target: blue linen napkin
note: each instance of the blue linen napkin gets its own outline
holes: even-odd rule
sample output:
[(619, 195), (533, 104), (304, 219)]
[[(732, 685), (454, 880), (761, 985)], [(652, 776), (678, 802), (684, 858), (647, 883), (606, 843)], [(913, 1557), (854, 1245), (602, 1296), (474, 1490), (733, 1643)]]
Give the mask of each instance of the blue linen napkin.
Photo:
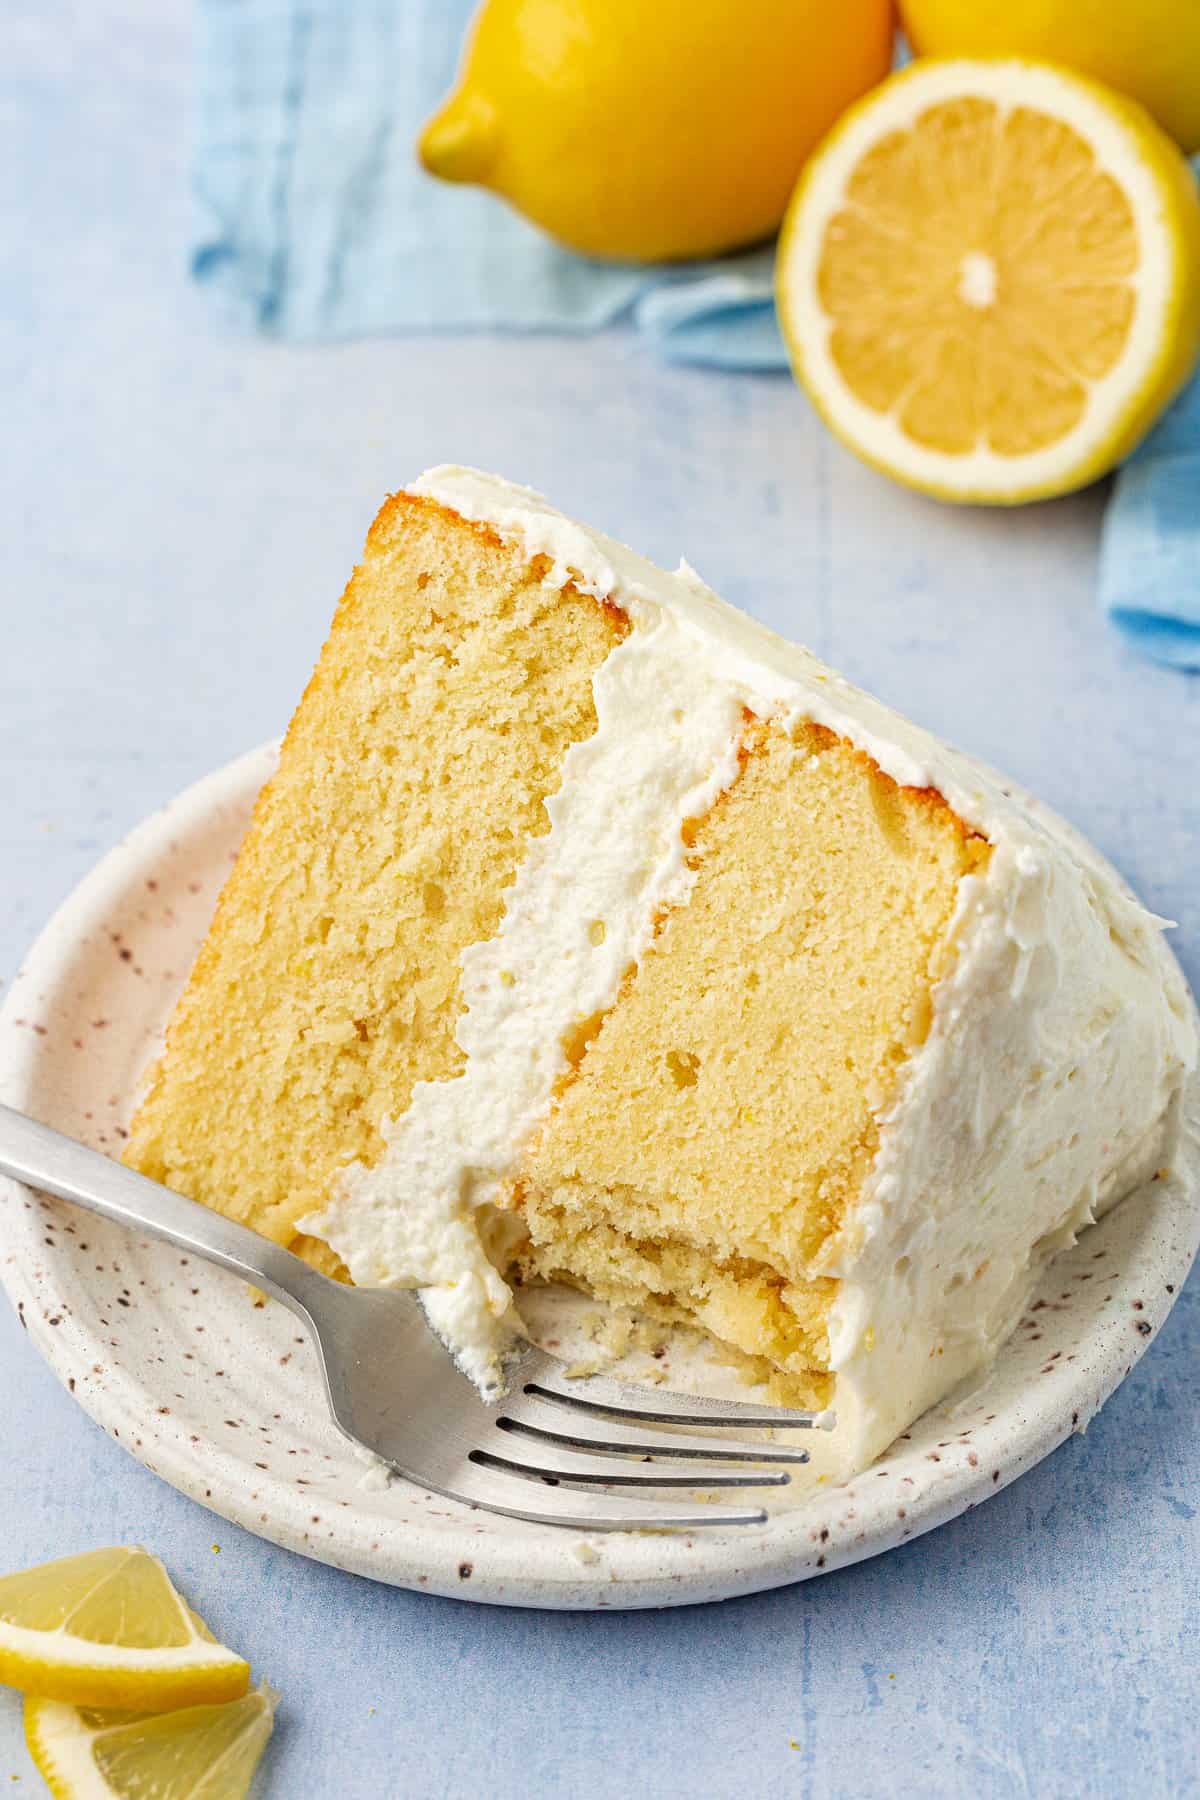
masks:
[[(222, 291), (234, 309), (259, 330), (291, 340), (328, 340), (378, 332), (483, 329), (589, 332), (626, 316), (664, 359), (741, 370), (775, 370), (788, 366), (773, 307), (771, 248), (680, 268), (613, 267), (565, 253), (490, 194), (435, 182), (420, 170), (413, 150), (416, 132), (451, 86), (473, 0), (201, 0), (196, 182), (202, 219), (191, 263), (197, 280)], [(1199, 377), (1119, 474), (1105, 519), (1100, 564), (1100, 605), (1133, 649), (1179, 668), (1200, 670), (1200, 384)]]
[(235, 310), (259, 329), (290, 340), (325, 340), (388, 331), (473, 329), (590, 331), (629, 315), (666, 356), (736, 368), (785, 368), (787, 359), (774, 321), (769, 250), (675, 270), (603, 264), (569, 255), (489, 193), (437, 183), (420, 170), (413, 147), (418, 130), (453, 84), (459, 51), (476, 0), (210, 0), (201, 0), (196, 182), (201, 221), (191, 265), (197, 280), (221, 289)]
[(1099, 605), (1132, 648), (1154, 660), (1182, 670), (1200, 671), (1200, 377), (1198, 373), (1150, 434), (1126, 462), (1116, 480), (1103, 522), (1099, 575)]

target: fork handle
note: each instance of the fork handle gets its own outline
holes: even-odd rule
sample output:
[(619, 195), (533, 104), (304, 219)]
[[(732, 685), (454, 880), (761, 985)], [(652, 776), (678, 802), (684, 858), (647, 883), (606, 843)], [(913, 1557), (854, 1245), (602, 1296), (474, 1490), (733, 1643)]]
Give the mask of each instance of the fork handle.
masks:
[(320, 1287), (335, 1285), (286, 1248), (136, 1172), (7, 1106), (0, 1105), (0, 1173), (69, 1201), (122, 1226), (138, 1230), (221, 1267), (269, 1291), (308, 1321)]

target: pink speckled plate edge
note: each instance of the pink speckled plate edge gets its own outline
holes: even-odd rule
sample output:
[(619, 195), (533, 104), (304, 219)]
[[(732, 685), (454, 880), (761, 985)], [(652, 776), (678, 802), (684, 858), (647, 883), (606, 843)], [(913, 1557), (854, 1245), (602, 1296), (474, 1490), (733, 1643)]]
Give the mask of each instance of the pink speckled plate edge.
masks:
[[(933, 1528), (997, 1492), (1087, 1423), (1155, 1338), (1200, 1243), (1199, 1159), (1193, 1138), (1181, 1173), (1133, 1195), (1048, 1268), (1033, 1306), (985, 1382), (964, 1400), (934, 1409), (865, 1474), (776, 1511), (764, 1526), (733, 1532), (593, 1536), (533, 1527), (457, 1507), (402, 1482), (376, 1487), (326, 1420), (313, 1356), (282, 1307), (255, 1308), (241, 1284), (0, 1179), (0, 1276), (34, 1344), (89, 1415), (149, 1468), (215, 1512), (286, 1548), (389, 1583), (491, 1603), (562, 1608), (615, 1608), (697, 1603), (783, 1585), (872, 1556)], [(98, 865), (43, 930), (0, 1011), (0, 1098), (105, 1149), (116, 1150), (147, 1056), (191, 962), (259, 786), (273, 764), (267, 746), (208, 776), (140, 826)]]

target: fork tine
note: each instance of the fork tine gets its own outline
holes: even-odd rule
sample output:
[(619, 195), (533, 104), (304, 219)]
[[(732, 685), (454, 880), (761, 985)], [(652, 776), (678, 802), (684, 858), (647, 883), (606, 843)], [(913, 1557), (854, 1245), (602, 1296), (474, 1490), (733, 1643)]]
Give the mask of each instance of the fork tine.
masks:
[[(715, 1458), (699, 1445), (668, 1474), (658, 1457), (653, 1424), (793, 1424), (799, 1416), (768, 1409), (657, 1395), (605, 1381), (589, 1383), (588, 1417), (610, 1420), (592, 1433), (582, 1414), (568, 1412), (578, 1396), (558, 1389), (564, 1367), (531, 1345), (519, 1355), (508, 1376), (517, 1393), (511, 1403), (486, 1401), (431, 1332), (418, 1297), (402, 1290), (345, 1288), (297, 1263), (303, 1272), (305, 1317), (315, 1326), (332, 1414), (339, 1428), (419, 1487), (460, 1502), (543, 1524), (561, 1524), (582, 1530), (715, 1528), (764, 1522), (764, 1508), (733, 1495), (721, 1506), (712, 1490), (781, 1486), (789, 1477), (781, 1469), (730, 1469), (730, 1463), (772, 1459), (773, 1447), (722, 1443)], [(498, 1434), (496, 1421), (507, 1414), (544, 1431), (584, 1438), (578, 1445)], [(647, 1459), (624, 1469), (610, 1459), (613, 1452)], [(551, 1410), (544, 1427), (537, 1419), (541, 1395)]]
[[(741, 1462), (797, 1465), (809, 1462), (809, 1451), (767, 1442), (740, 1442), (689, 1435), (681, 1432), (652, 1434), (631, 1423), (607, 1420), (600, 1426), (601, 1436), (552, 1430), (536, 1422), (537, 1410), (532, 1421), (520, 1413), (505, 1412), (494, 1421), (498, 1430), (554, 1447), (589, 1452), (601, 1456)], [(562, 1416), (547, 1407), (547, 1415), (554, 1420)]]
[(777, 1429), (824, 1429), (833, 1423), (830, 1415), (803, 1410), (764, 1406), (740, 1401), (714, 1400), (703, 1396), (676, 1394), (592, 1376), (573, 1381), (566, 1380), (561, 1362), (543, 1355), (535, 1363), (522, 1366), (521, 1393), (580, 1413), (639, 1422), (708, 1427), (769, 1427)]
[(545, 1462), (531, 1450), (526, 1458), (511, 1459), (478, 1447), (470, 1452), (469, 1459), (474, 1465), (554, 1486), (611, 1489), (674, 1489), (694, 1492), (726, 1488), (777, 1487), (789, 1485), (790, 1477), (786, 1472), (729, 1468), (711, 1464), (696, 1464), (685, 1473), (665, 1473), (660, 1466), (645, 1462), (635, 1465), (637, 1472), (602, 1457), (596, 1458), (568, 1449), (555, 1450)]
[(688, 1503), (682, 1498), (668, 1501), (632, 1493), (624, 1497), (602, 1492), (588, 1492), (526, 1480), (475, 1463), (456, 1480), (455, 1491), (441, 1490), (450, 1499), (516, 1519), (592, 1532), (620, 1530), (658, 1530), (747, 1526), (765, 1523), (767, 1516), (765, 1509), (748, 1503), (733, 1510), (729, 1505)]

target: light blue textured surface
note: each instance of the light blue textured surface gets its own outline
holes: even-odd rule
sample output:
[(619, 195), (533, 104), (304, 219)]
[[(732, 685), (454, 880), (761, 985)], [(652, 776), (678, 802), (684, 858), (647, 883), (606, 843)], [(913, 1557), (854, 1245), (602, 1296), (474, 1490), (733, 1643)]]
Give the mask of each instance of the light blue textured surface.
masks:
[[(9, 978), (35, 929), (108, 844), (183, 784), (278, 729), (299, 691), (377, 500), (429, 461), (464, 459), (540, 484), (563, 504), (671, 563), (682, 551), (731, 598), (811, 643), (856, 678), (1040, 791), (1112, 854), (1155, 909), (1181, 921), (1176, 941), (1194, 984), (1200, 972), (1200, 682), (1131, 657), (1102, 627), (1093, 603), (1101, 493), (1008, 515), (946, 511), (889, 487), (836, 449), (787, 382), (663, 368), (616, 334), (581, 341), (381, 341), (316, 351), (220, 336), (186, 278), (187, 17), (177, 0), (25, 0), (9, 6), (0, 105), (0, 390), (5, 396), (0, 578), (0, 977)], [(1157, 1342), (1089, 1432), (979, 1510), (879, 1561), (788, 1591), (694, 1611), (626, 1616), (521, 1615), (392, 1591), (309, 1564), (229, 1528), (149, 1475), (86, 1419), (33, 1353), (7, 1307), (0, 1304), (0, 1568), (125, 1538), (155, 1545), (205, 1616), (286, 1693), (268, 1800), (444, 1800), (805, 1795), (830, 1800), (900, 1796), (1159, 1800), (1200, 1789), (1196, 1639), (1200, 1527), (1200, 1288), (1193, 1278)], [(37, 1792), (12, 1697), (0, 1693), (0, 1785), (17, 1796)]]

